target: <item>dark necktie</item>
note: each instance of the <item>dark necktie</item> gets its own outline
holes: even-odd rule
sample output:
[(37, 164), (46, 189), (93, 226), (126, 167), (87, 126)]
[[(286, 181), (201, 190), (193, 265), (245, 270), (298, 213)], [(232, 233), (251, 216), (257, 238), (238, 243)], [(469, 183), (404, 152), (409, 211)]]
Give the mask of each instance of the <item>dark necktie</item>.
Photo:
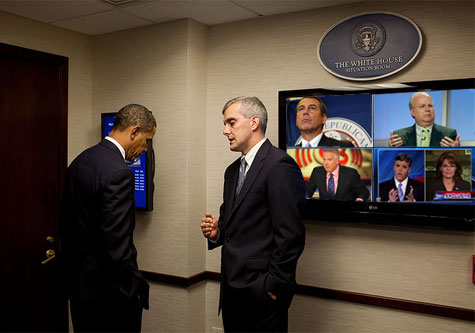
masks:
[(238, 181), (235, 194), (235, 198), (237, 198), (240, 192), (245, 179), (245, 172), (247, 164), (245, 159), (246, 158), (242, 157), (239, 171)]
[(331, 197), (334, 198), (335, 194), (335, 185), (333, 175), (331, 172), (330, 175), (328, 182), (328, 191)]

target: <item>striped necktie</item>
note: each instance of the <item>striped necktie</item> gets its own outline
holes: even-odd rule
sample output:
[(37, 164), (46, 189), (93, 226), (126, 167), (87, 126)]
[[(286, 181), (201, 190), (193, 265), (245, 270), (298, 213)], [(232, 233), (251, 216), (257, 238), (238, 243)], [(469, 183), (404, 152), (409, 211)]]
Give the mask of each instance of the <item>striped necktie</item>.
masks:
[(239, 171), (238, 181), (235, 194), (235, 198), (237, 198), (240, 192), (245, 179), (245, 174), (247, 163), (244, 157), (242, 157)]
[(402, 183), (399, 183), (398, 188), (398, 193), (399, 201), (404, 201), (404, 194), (402, 190)]

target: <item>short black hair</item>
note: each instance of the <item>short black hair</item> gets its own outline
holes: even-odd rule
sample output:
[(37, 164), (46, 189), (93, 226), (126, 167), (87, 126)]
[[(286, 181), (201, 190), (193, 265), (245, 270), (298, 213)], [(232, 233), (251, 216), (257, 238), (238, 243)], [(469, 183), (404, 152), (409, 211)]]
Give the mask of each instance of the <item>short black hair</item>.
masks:
[(394, 161), (404, 161), (408, 163), (409, 167), (411, 167), (412, 163), (412, 159), (408, 154), (404, 153), (400, 153), (395, 157)]
[(121, 108), (116, 115), (112, 129), (115, 130), (123, 131), (132, 126), (136, 125), (140, 126), (141, 130), (146, 133), (152, 132), (156, 125), (156, 121), (151, 111), (145, 107), (141, 105), (137, 104), (130, 104)]

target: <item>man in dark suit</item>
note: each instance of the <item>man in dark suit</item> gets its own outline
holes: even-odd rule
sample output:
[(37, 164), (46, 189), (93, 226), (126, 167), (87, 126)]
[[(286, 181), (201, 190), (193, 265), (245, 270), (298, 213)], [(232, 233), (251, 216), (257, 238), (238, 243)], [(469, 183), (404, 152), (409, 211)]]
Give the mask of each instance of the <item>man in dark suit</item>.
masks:
[(300, 131), (301, 136), (294, 145), (298, 147), (353, 147), (353, 143), (346, 141), (338, 140), (329, 137), (323, 134), (323, 128), (327, 118), (327, 112), (326, 107), (322, 100), (318, 97), (304, 97), (298, 103), (296, 109), (296, 124)]
[(306, 186), (306, 193), (308, 198), (312, 197), (317, 188), (319, 192), (319, 199), (326, 200), (359, 201), (367, 201), (370, 194), (365, 184), (361, 181), (360, 176), (356, 170), (352, 168), (343, 166), (339, 164), (340, 155), (337, 149), (323, 149), (323, 166), (315, 167)]
[(394, 177), (379, 184), (379, 195), (382, 201), (389, 201), (393, 202), (400, 201), (412, 202), (417, 201), (424, 201), (424, 184), (408, 177), (411, 169), (412, 159), (407, 153), (400, 153), (395, 157), (393, 169), (394, 171)]
[(134, 190), (134, 174), (125, 161), (132, 161), (147, 150), (147, 141), (152, 139), (156, 130), (156, 122), (151, 112), (141, 105), (131, 104), (122, 108), (116, 116), (112, 130), (108, 136), (98, 144), (82, 152), (69, 166), (66, 177), (63, 197), (62, 246), (61, 257), (65, 275), (65, 282), (70, 303), (73, 327), (75, 331), (116, 331), (139, 332), (141, 328), (142, 308), (148, 309), (148, 285), (137, 266), (137, 252), (133, 242), (133, 232), (135, 225)]
[(394, 131), (390, 131), (390, 137), (387, 144), (391, 147), (397, 147), (401, 146), (406, 147), (456, 147), (460, 146), (460, 137), (454, 129), (439, 125), (434, 124), (435, 116), (432, 98), (426, 92), (416, 92), (411, 98), (409, 102), (409, 106), (411, 114), (415, 121), (415, 125)]
[(209, 250), (222, 245), (221, 259), (222, 263), (221, 270), (222, 277), (219, 309), (222, 310), (224, 330), (228, 332), (238, 332), (287, 331), (288, 311), (294, 292), (297, 261), (303, 250), (305, 239), (305, 230), (302, 218), (305, 201), (305, 189), (303, 177), (297, 163), (283, 151), (273, 146), (265, 137), (267, 118), (267, 112), (261, 101), (255, 97), (238, 97), (227, 102), (223, 109), (225, 127), (223, 133), (228, 138), (231, 151), (241, 152), (242, 156), (229, 166), (225, 171), (223, 202), (220, 208), (219, 220), (209, 213), (202, 220), (201, 227), (203, 234), (208, 240)]

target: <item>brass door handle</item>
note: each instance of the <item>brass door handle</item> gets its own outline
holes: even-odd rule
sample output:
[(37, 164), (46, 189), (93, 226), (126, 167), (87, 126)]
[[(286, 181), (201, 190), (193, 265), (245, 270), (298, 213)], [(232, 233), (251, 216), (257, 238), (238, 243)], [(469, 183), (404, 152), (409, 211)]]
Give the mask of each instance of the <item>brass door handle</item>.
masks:
[(55, 251), (51, 249), (48, 249), (46, 252), (46, 258), (43, 262), (42, 260), (42, 264), (45, 264), (52, 260), (55, 256)]

